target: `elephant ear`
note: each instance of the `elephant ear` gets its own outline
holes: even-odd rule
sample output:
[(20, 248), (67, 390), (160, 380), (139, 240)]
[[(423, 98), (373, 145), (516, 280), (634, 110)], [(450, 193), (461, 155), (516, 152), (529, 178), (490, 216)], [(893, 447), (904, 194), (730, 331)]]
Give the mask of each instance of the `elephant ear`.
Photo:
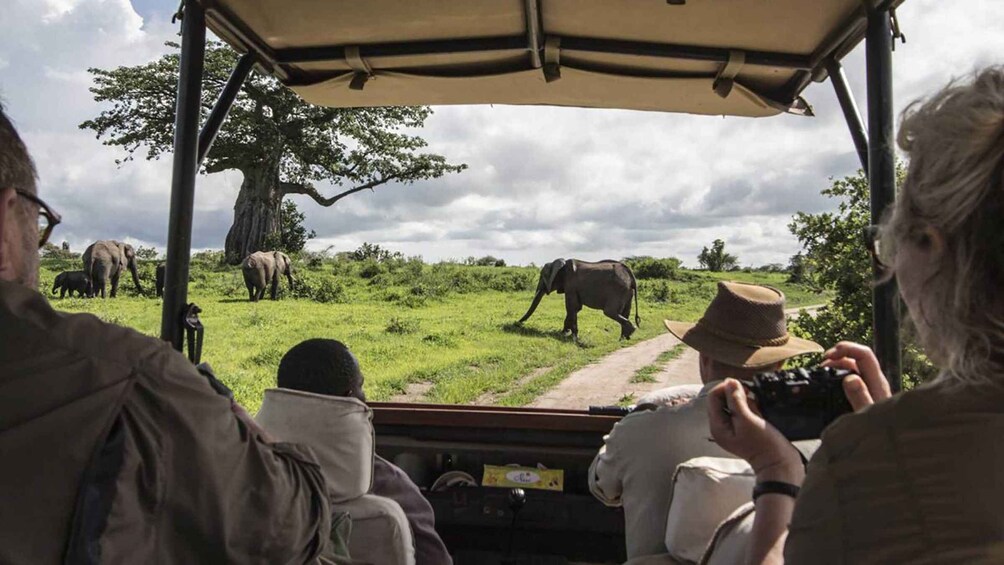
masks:
[(548, 274), (546, 278), (546, 289), (549, 294), (552, 290), (554, 281), (560, 271), (564, 266), (566, 262), (564, 259), (555, 259), (544, 268), (548, 269)]

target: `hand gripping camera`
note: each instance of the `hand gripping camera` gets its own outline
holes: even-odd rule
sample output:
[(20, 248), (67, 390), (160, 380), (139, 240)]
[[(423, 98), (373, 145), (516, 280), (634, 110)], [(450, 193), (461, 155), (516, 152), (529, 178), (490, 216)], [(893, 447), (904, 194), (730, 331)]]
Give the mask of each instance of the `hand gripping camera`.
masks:
[(851, 372), (827, 367), (818, 367), (809, 369), (803, 368), (756, 374), (752, 382), (744, 382), (744, 387), (755, 395), (762, 416), (791, 441), (819, 438), (823, 430), (836, 418), (846, 413), (853, 412), (842, 388), (842, 380)]

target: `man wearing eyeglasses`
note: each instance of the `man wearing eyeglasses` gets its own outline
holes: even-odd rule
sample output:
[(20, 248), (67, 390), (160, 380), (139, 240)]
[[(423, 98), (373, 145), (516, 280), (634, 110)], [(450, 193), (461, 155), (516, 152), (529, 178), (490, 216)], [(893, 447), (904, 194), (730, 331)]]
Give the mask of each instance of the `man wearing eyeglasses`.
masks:
[(35, 168), (19, 136), (0, 107), (0, 452), (3, 461), (0, 473), (0, 563), (312, 563), (323, 551), (331, 528), (325, 481), (310, 451), (295, 445), (273, 443), (237, 403), (214, 392), (207, 379), (166, 343), (85, 315), (69, 315), (54, 311), (38, 290), (38, 251), (61, 218), (37, 196)]

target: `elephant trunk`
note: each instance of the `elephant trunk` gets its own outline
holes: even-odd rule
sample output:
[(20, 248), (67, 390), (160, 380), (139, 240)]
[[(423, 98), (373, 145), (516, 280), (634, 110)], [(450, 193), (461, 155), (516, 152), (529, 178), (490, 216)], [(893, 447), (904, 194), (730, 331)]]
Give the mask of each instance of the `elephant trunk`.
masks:
[(60, 285), (61, 279), (60, 281), (61, 277), (57, 276), (52, 289), (52, 294), (55, 294)]
[(131, 261), (128, 263), (128, 267), (132, 276), (137, 292), (142, 293), (143, 291), (140, 282), (136, 264), (135, 261)]
[(534, 298), (528, 310), (524, 316), (520, 319), (518, 323), (521, 324), (530, 318), (536, 309), (544, 295), (546, 294), (544, 290), (538, 288)]

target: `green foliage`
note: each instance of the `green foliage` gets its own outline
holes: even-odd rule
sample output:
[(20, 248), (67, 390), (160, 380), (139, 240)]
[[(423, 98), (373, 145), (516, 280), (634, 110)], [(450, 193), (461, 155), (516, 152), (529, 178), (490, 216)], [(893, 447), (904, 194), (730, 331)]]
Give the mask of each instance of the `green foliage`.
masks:
[(676, 279), (681, 262), (679, 259), (671, 257), (663, 258), (655, 258), (648, 256), (633, 256), (622, 259), (623, 261), (633, 272), (637, 279)]
[(419, 324), (416, 320), (399, 318), (400, 317), (392, 317), (389, 321), (385, 329), (386, 332), (394, 334), (409, 334), (416, 333), (419, 329)]
[[(873, 343), (872, 314), (872, 283), (871, 260), (863, 239), (863, 231), (871, 219), (867, 177), (860, 171), (855, 175), (836, 180), (821, 194), (840, 200), (836, 212), (815, 214), (797, 213), (788, 227), (803, 246), (804, 252), (798, 265), (803, 283), (807, 272), (812, 273), (812, 284), (834, 291), (834, 297), (831, 303), (817, 312), (815, 316), (804, 313), (795, 320), (794, 331), (826, 346), (845, 340), (868, 344)], [(903, 372), (904, 387), (910, 387), (934, 375), (934, 368), (920, 352), (913, 338), (904, 335)], [(901, 167), (897, 169), (897, 183), (902, 183), (905, 172)]]
[(787, 270), (788, 274), (788, 282), (796, 284), (812, 284), (812, 273), (805, 259), (805, 255), (801, 252), (791, 256)]
[(50, 242), (46, 242), (42, 249), (39, 252), (41, 257), (45, 259), (72, 261), (79, 261), (81, 254), (70, 252), (68, 244), (65, 241), (62, 246), (57, 246)]
[(151, 247), (139, 246), (135, 251), (137, 258), (141, 260), (149, 260), (147, 261), (157, 260), (160, 256), (160, 254), (156, 247)]
[(360, 247), (348, 254), (349, 260), (357, 261), (390, 262), (388, 261), (403, 259), (403, 255), (399, 252), (393, 252), (380, 246), (379, 244), (372, 244), (365, 241)]
[(295, 254), (302, 251), (308, 240), (316, 237), (316, 232), (312, 230), (308, 232), (303, 224), (305, 217), (292, 200), (284, 200), (281, 207), (279, 232), (266, 235), (264, 249), (284, 251), (288, 254)]
[(488, 255), (478, 258), (471, 256), (467, 257), (462, 264), (474, 266), (484, 266), (505, 267), (506, 265), (505, 261), (490, 255)]
[(730, 271), (736, 269), (738, 265), (738, 258), (725, 252), (725, 242), (719, 238), (713, 241), (711, 249), (704, 247), (698, 257), (698, 261), (701, 267), (710, 271), (715, 272)]

